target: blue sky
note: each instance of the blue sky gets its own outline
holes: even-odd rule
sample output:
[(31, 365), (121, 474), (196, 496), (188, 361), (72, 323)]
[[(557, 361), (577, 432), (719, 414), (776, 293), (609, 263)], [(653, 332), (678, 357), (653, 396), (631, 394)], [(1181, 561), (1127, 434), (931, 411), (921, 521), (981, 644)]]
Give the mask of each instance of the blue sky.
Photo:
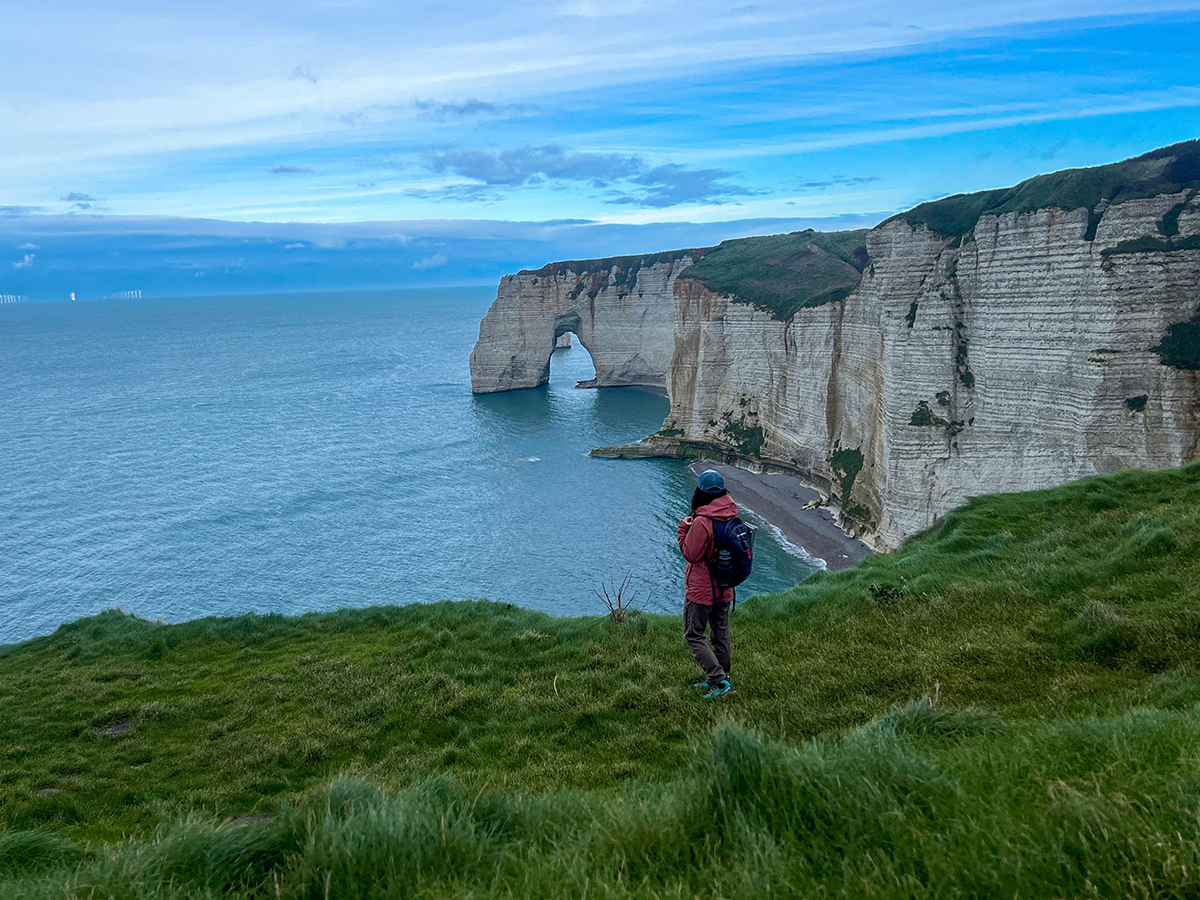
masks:
[[(131, 232), (117, 217), (158, 217), (161, 233), (197, 233), (183, 218), (319, 225), (388, 221), (427, 257), (396, 257), (409, 278), (487, 279), (502, 266), (532, 265), (575, 250), (629, 252), (808, 223), (852, 228), (937, 196), (1014, 183), (1039, 172), (1109, 162), (1200, 135), (1200, 1), (1168, 3), (1103, 0), (1082, 6), (1055, 0), (958, 4), (858, 0), (809, 10), (793, 2), (751, 4), (625, 0), (376, 3), (366, 0), (218, 2), (11, 3), (0, 38), (0, 208), (11, 220), (0, 231), (0, 249), (12, 257), (0, 273), (0, 292), (28, 285), (48, 260), (37, 234)], [(597, 225), (562, 225), (552, 241), (543, 226), (519, 226), (535, 237), (489, 269), (468, 266), (455, 240), (476, 241), (496, 223), (533, 223), (581, 219)], [(322, 249), (353, 248), (353, 228)], [(44, 220), (87, 216), (88, 224)]]

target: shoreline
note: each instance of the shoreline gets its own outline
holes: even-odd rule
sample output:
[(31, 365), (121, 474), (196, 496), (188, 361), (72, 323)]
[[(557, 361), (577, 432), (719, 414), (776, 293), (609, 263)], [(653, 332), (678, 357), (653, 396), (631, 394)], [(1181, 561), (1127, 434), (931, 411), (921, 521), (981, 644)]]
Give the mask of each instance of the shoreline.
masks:
[(688, 468), (695, 475), (707, 468), (715, 469), (725, 478), (727, 488), (739, 507), (748, 509), (780, 530), (789, 541), (801, 547), (812, 556), (824, 562), (827, 570), (832, 572), (842, 570), (858, 563), (872, 552), (865, 543), (849, 536), (837, 525), (830, 511), (822, 506), (805, 507), (821, 498), (821, 494), (794, 476), (781, 474), (758, 474), (728, 465), (697, 460)]
[(650, 384), (641, 384), (637, 383), (610, 385), (598, 385), (594, 379), (583, 381), (578, 381), (575, 386), (575, 389), (582, 390), (587, 390), (620, 388), (638, 390), (654, 394), (665, 398), (669, 396), (665, 386)]

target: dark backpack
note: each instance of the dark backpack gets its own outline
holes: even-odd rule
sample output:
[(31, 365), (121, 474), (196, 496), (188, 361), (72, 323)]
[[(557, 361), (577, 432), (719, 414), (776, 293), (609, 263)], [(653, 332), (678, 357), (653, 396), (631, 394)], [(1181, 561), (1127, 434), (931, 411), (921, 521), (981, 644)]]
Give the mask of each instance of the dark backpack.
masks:
[(717, 585), (722, 588), (734, 587), (745, 581), (751, 573), (754, 536), (753, 529), (736, 517), (726, 521), (713, 520), (714, 554), (708, 561), (708, 566)]

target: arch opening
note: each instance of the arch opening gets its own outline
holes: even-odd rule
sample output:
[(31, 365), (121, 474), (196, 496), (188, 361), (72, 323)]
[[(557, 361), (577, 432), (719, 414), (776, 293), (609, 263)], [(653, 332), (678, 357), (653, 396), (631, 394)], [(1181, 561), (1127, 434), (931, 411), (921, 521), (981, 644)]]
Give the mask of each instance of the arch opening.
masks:
[(573, 330), (564, 329), (559, 332), (557, 328), (549, 364), (550, 372), (549, 381), (563, 386), (580, 387), (594, 386), (596, 378), (595, 364), (590, 352)]

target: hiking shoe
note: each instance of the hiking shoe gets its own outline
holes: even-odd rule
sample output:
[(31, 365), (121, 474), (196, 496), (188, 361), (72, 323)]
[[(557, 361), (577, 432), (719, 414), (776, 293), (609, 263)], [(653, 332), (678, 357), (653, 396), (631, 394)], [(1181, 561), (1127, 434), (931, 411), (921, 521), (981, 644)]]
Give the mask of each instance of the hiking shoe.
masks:
[(711, 688), (706, 678), (693, 682), (691, 686), (694, 690), (702, 691), (706, 691)]
[(707, 700), (715, 699), (736, 693), (736, 689), (727, 678), (706, 692), (703, 698)]

